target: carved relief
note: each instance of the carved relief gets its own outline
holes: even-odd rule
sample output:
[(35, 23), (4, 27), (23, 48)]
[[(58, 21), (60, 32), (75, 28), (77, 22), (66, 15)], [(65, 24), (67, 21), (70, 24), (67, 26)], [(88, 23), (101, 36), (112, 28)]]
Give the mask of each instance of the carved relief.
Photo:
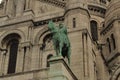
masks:
[(113, 64), (110, 68), (111, 72), (114, 73), (120, 66), (120, 62), (117, 62)]
[(111, 76), (110, 80), (120, 80), (120, 67), (118, 67)]
[(41, 7), (40, 5), (39, 13), (46, 13), (44, 12), (48, 11), (48, 9), (46, 5), (42, 5)]
[(53, 35), (49, 34), (46, 36), (45, 37), (43, 40), (43, 42), (45, 49), (45, 50), (49, 50), (53, 49), (53, 47), (52, 36)]
[(53, 49), (53, 43), (51, 39), (47, 39), (45, 43), (46, 44), (46, 48), (44, 49), (49, 50)]
[(52, 9), (51, 11), (51, 6), (48, 6), (44, 4), (45, 5), (41, 5), (39, 8), (38, 14), (39, 13), (47, 13), (45, 12), (53, 11)]
[(38, 14), (36, 15), (47, 14), (55, 12), (56, 14), (56, 12), (60, 12), (60, 11), (65, 9), (61, 8), (49, 3), (38, 1), (36, 1), (36, 6), (35, 4), (36, 10), (35, 12)]
[(66, 4), (67, 1), (65, 0), (39, 0), (42, 2), (48, 3), (58, 7), (64, 8)]

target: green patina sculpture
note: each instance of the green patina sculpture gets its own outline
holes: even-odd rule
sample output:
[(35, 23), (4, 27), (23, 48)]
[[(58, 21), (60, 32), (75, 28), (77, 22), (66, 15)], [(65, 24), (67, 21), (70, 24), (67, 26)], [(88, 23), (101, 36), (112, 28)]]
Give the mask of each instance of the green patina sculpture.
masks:
[(49, 21), (48, 27), (52, 34), (53, 34), (53, 38), (52, 36), (53, 40), (54, 48), (56, 51), (57, 56), (63, 56), (64, 58), (67, 57), (68, 58), (68, 62), (70, 65), (70, 53), (71, 55), (70, 43), (67, 32), (67, 29), (61, 22), (58, 27), (54, 25), (55, 24), (51, 21)]

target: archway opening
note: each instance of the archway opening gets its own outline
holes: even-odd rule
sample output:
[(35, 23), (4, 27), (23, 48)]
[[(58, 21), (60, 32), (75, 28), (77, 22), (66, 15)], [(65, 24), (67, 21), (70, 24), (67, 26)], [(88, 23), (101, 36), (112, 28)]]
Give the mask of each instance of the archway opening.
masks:
[(50, 65), (48, 61), (52, 56), (53, 58), (53, 55), (51, 54), (47, 56), (47, 67), (50, 67)]
[(98, 39), (98, 25), (96, 21), (92, 20), (93, 21), (90, 21), (91, 33), (93, 41), (97, 41)]
[(19, 41), (17, 39), (13, 39), (12, 41), (11, 39), (9, 46), (10, 46), (9, 51), (10, 52), (8, 66), (8, 73), (7, 71), (8, 74), (13, 73), (15, 73), (16, 66), (17, 56), (18, 47)]
[[(7, 62), (6, 63), (8, 64), (7, 67), (7, 74), (15, 73), (17, 60), (18, 47), (20, 42), (21, 37), (19, 37), (21, 36), (15, 33), (13, 33), (8, 35), (4, 38), (3, 38), (2, 42), (0, 43), (2, 43), (2, 47), (6, 48), (8, 51), (7, 55), (10, 56), (5, 58), (5, 59)], [(5, 64), (5, 63), (3, 64), (4, 66)], [(6, 68), (6, 67), (5, 66), (5, 68)]]

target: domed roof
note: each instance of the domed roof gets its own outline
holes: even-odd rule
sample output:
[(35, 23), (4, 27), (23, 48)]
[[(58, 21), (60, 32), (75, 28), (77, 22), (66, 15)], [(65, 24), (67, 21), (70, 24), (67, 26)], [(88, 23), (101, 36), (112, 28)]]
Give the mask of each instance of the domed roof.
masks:
[(106, 0), (87, 0), (88, 5), (92, 5), (96, 7), (106, 8), (107, 4), (108, 6), (108, 1)]
[(90, 14), (99, 16), (100, 17), (105, 17), (106, 10), (107, 6), (107, 1), (105, 0), (87, 0), (88, 8), (88, 9), (90, 13)]
[(107, 6), (107, 11), (105, 17), (106, 21), (105, 19), (105, 24), (106, 26), (110, 24), (108, 23), (110, 23), (114, 20), (120, 18), (120, 0), (111, 0), (111, 1), (108, 7)]
[(87, 8), (86, 2), (87, 3), (86, 1), (88, 0), (68, 0), (67, 2), (66, 9), (70, 9), (79, 7), (83, 8)]
[(87, 2), (91, 2), (96, 3), (106, 4), (107, 2), (107, 0), (87, 0)]

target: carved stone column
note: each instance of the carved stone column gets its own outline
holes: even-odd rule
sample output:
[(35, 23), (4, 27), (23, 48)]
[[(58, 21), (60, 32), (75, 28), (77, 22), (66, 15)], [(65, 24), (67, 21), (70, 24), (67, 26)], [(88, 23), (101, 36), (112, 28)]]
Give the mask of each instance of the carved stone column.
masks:
[(16, 72), (22, 72), (24, 69), (24, 48), (20, 46), (18, 49), (17, 64), (16, 67)]
[(26, 4), (25, 2), (26, 6), (25, 8), (28, 9), (26, 10), (30, 9), (30, 4), (31, 0), (26, 0)]
[(41, 43), (39, 46), (39, 68), (42, 68), (43, 58), (43, 54), (44, 50), (43, 52), (42, 48), (43, 47)]
[(5, 65), (6, 53), (7, 52), (1, 51), (0, 52), (0, 75), (6, 74), (5, 73), (5, 69), (6, 69)]
[(39, 58), (39, 52), (40, 46), (38, 45), (34, 45), (33, 49), (32, 50), (32, 58), (31, 65), (31, 69), (34, 70), (39, 68), (39, 60), (40, 56)]
[(2, 55), (0, 50), (0, 77), (2, 74)]
[(83, 61), (84, 65), (83, 63), (84, 69), (84, 74), (85, 80), (88, 80), (89, 74), (89, 70), (88, 66), (89, 68), (88, 61), (88, 50), (87, 37), (87, 32), (85, 31), (82, 32), (83, 44)]
[(8, 0), (6, 11), (6, 14), (10, 16), (8, 17), (11, 17), (15, 15), (15, 8), (16, 8), (14, 0)]
[(17, 58), (18, 58), (17, 61), (17, 72), (27, 71), (30, 70), (31, 66), (31, 54), (30, 49), (31, 51), (31, 46), (30, 42), (24, 42), (20, 44)]
[(25, 58), (24, 64), (25, 62), (24, 67), (24, 71), (29, 71), (31, 66), (30, 62), (31, 64), (31, 55), (30, 50), (30, 46), (26, 46), (26, 52), (24, 54), (26, 55), (24, 56)]

